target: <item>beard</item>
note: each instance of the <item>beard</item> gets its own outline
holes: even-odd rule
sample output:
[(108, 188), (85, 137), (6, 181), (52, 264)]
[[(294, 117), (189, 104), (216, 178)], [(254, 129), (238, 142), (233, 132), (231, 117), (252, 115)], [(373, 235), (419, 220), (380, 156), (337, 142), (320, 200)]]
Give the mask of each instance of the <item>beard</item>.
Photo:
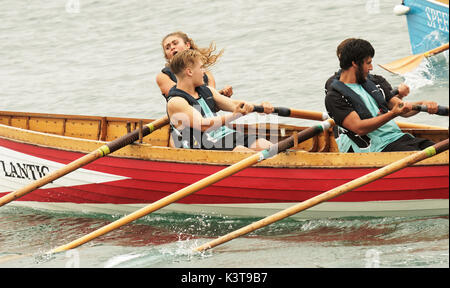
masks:
[(365, 83), (366, 81), (366, 75), (365, 77), (364, 72), (362, 68), (362, 65), (358, 65), (356, 71), (356, 80), (359, 85), (360, 83), (360, 85)]

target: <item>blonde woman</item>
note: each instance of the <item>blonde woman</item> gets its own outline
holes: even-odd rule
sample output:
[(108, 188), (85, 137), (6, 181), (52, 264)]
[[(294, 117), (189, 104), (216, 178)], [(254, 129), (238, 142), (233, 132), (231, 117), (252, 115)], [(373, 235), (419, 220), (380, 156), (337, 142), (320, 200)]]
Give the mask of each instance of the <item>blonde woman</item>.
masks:
[[(179, 31), (168, 34), (168, 35), (163, 38), (162, 45), (164, 56), (167, 62), (166, 65), (156, 77), (156, 81), (163, 95), (166, 99), (170, 89), (176, 84), (177, 80), (175, 75), (171, 70), (169, 65), (174, 56), (180, 52), (189, 49), (198, 50), (210, 63), (205, 63), (205, 67), (208, 67), (214, 64), (223, 53), (222, 49), (218, 54), (214, 55), (215, 46), (212, 42), (208, 48), (199, 48), (194, 42), (186, 33)], [(206, 71), (203, 78), (204, 85), (214, 88), (216, 87), (215, 79), (210, 71)], [(223, 95), (229, 97), (233, 94), (232, 87), (230, 86), (227, 86), (218, 92)]]

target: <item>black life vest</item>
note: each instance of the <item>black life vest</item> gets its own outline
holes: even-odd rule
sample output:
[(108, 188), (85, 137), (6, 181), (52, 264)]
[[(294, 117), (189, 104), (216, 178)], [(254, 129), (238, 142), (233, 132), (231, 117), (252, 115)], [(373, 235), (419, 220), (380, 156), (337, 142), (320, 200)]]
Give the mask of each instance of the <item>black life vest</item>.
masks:
[[(337, 91), (341, 95), (349, 102), (351, 103), (353, 107), (360, 117), (362, 119), (367, 119), (373, 117), (370, 112), (362, 101), (360, 96), (350, 88), (342, 82), (334, 78), (331, 85), (332, 90)], [(368, 79), (361, 85), (376, 102), (379, 108), (381, 113), (386, 113), (389, 111), (385, 97), (384, 93), (375, 83)]]
[[(398, 94), (398, 89), (392, 89), (392, 87), (387, 80), (383, 77), (379, 75), (369, 74), (367, 78), (369, 80), (374, 83), (383, 95), (385, 99), (386, 102), (389, 102), (392, 98)], [(335, 74), (326, 81), (325, 86), (325, 96), (328, 92), (328, 90), (332, 90), (331, 84), (336, 80), (339, 80), (343, 69), (339, 69)]]
[[(331, 93), (336, 93), (345, 98), (347, 102), (351, 104), (361, 119), (368, 119), (374, 117), (367, 108), (359, 95), (336, 77), (331, 83)], [(389, 111), (383, 89), (368, 78), (365, 83), (361, 85), (375, 101), (379, 109), (380, 113), (386, 113)], [(340, 134), (345, 134), (356, 144), (361, 148), (365, 148), (369, 146), (371, 141), (369, 135), (358, 135), (352, 131), (346, 129), (336, 125), (333, 128), (334, 135), (337, 140)]]
[[(208, 140), (207, 134), (199, 130), (190, 127), (186, 127), (181, 130), (179, 130), (172, 126), (171, 123), (172, 129), (172, 136), (174, 141), (175, 147), (180, 148), (189, 148), (200, 149), (204, 148), (204, 144), (209, 141)], [(179, 89), (175, 86), (169, 90), (167, 101), (174, 97), (180, 97), (186, 100), (188, 104), (201, 113), (202, 116), (205, 117), (205, 112), (201, 107), (197, 99), (192, 96), (184, 91)], [(196, 92), (198, 93), (199, 97), (203, 99), (210, 109), (215, 117), (216, 105), (211, 90), (203, 85), (196, 87)]]

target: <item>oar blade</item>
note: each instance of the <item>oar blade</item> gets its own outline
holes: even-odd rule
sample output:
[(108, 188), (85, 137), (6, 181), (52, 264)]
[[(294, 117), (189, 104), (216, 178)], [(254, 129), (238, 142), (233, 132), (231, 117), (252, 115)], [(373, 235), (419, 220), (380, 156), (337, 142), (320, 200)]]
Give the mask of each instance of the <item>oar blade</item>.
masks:
[(449, 49), (449, 42), (440, 46), (430, 50), (424, 53), (408, 56), (404, 58), (397, 60), (387, 64), (379, 65), (382, 68), (390, 72), (403, 75), (404, 74), (412, 71), (418, 67), (424, 58), (428, 58), (429, 57), (445, 51)]

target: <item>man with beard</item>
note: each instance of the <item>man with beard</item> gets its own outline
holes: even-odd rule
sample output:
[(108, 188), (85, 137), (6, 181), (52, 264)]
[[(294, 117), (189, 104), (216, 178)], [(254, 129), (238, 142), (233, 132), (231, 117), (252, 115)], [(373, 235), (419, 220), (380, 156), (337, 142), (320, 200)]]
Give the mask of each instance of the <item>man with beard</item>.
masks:
[(434, 102), (422, 101), (413, 103), (405, 102), (394, 96), (387, 102), (380, 88), (368, 78), (369, 72), (373, 70), (372, 61), (376, 51), (368, 41), (361, 39), (352, 39), (343, 47), (339, 58), (341, 70), (339, 78), (334, 80), (327, 92), (325, 100), (325, 105), (329, 115), (333, 118), (336, 124), (335, 131), (336, 141), (341, 152), (367, 152), (408, 151), (421, 150), (435, 143), (425, 139), (416, 138), (409, 134), (403, 133), (393, 119), (398, 116), (409, 117), (418, 113), (412, 110), (412, 105), (419, 104), (428, 106), (428, 113), (436, 113), (438, 105)]
[[(369, 73), (368, 79), (375, 83), (382, 91), (387, 102), (391, 105), (393, 102), (390, 101), (392, 97), (396, 97), (402, 99), (409, 94), (409, 86), (404, 83), (399, 84), (397, 88), (393, 89), (390, 83), (382, 76)], [(346, 38), (337, 46), (336, 53), (337, 58), (340, 60), (342, 50), (345, 45), (350, 42), (356, 40), (356, 38)], [(325, 95), (330, 88), (331, 90), (331, 85), (334, 79), (340, 79), (341, 69), (340, 69), (326, 81), (325, 86)]]

